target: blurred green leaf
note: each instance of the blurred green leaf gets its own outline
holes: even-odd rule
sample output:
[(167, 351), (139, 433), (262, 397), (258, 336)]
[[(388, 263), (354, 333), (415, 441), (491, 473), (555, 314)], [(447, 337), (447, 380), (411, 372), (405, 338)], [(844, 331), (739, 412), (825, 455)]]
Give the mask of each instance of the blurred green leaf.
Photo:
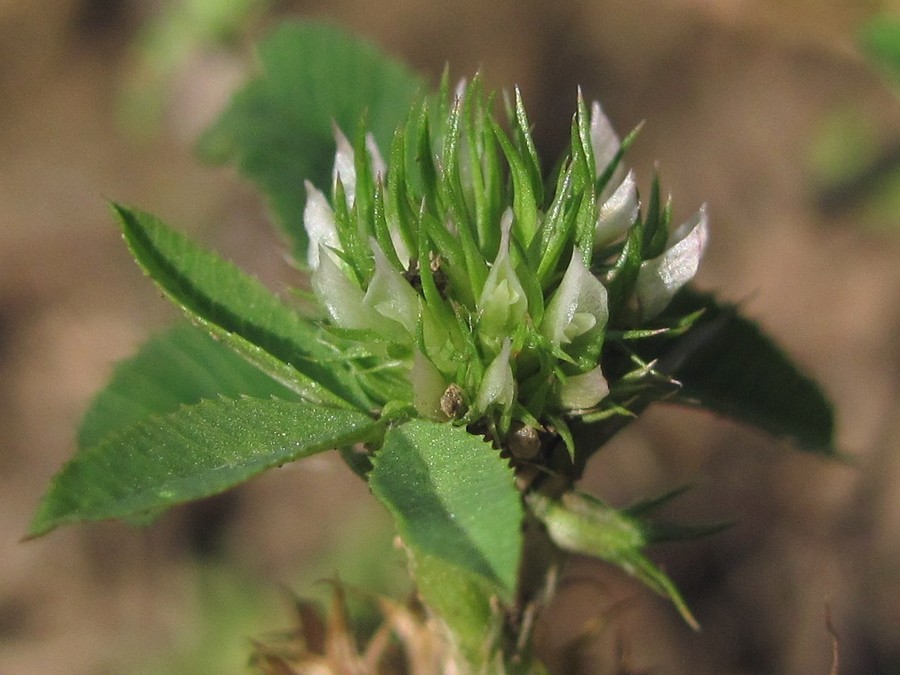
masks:
[(900, 84), (900, 16), (894, 15), (884, 15), (872, 19), (864, 25), (860, 32), (859, 39), (861, 47), (870, 60), (894, 80), (895, 84)]
[(827, 454), (835, 454), (833, 408), (817, 384), (811, 379), (753, 322), (741, 316), (735, 307), (718, 304), (712, 297), (685, 290), (676, 296), (668, 311), (677, 316), (703, 309), (705, 314), (681, 337), (668, 343), (664, 349), (653, 353), (652, 358), (659, 358), (657, 369), (677, 379), (683, 385), (673, 400), (702, 407), (757, 427), (777, 437), (787, 437), (806, 449)]
[(276, 397), (296, 401), (297, 395), (242, 358), (222, 343), (213, 339), (202, 330), (185, 322), (181, 322), (168, 331), (147, 341), (135, 355), (118, 363), (108, 384), (95, 398), (83, 419), (78, 434), (78, 447), (84, 448), (94, 445), (110, 433), (129, 427), (147, 417), (172, 412), (181, 407), (219, 396), (234, 398), (244, 395), (256, 398)]
[[(852, 103), (832, 108), (819, 120), (812, 136), (809, 152), (810, 173), (819, 191), (845, 191), (848, 185), (858, 182), (862, 179), (871, 179), (867, 172), (878, 157), (880, 146), (876, 129), (864, 110)], [(833, 195), (824, 206), (840, 207)]]
[(203, 249), (153, 216), (115, 205), (128, 246), (139, 264), (164, 292), (193, 319), (277, 380), (310, 401), (368, 409), (369, 402), (347, 360), (328, 344), (318, 329), (285, 304), (260, 283), (217, 255)]
[(302, 224), (305, 199), (304, 179), (308, 179), (321, 188), (328, 187), (335, 149), (332, 128), (333, 122), (350, 134), (356, 128), (361, 114), (366, 111), (368, 127), (383, 151), (389, 150), (392, 133), (406, 118), (410, 103), (422, 86), (422, 81), (404, 65), (386, 56), (368, 43), (329, 25), (313, 23), (288, 23), (279, 28), (259, 49), (264, 74), (250, 82), (235, 96), (229, 108), (201, 139), (200, 151), (208, 160), (218, 163), (234, 162), (242, 174), (255, 182), (268, 197), (281, 227), (291, 242), (293, 255), (301, 262), (306, 262), (307, 237)]
[(484, 649), (492, 631), (491, 595), (509, 603), (513, 598), (522, 543), (521, 527), (523, 512), (511, 469), (492, 446), (463, 428), (421, 420), (414, 420), (387, 431), (383, 448), (375, 456), (369, 481), (372, 491), (391, 513), (399, 533), (411, 553), (414, 577), (426, 602), (436, 608), (455, 634), (463, 651), (469, 658), (484, 662)]
[(275, 399), (211, 399), (164, 415), (150, 417), (124, 430), (105, 437), (99, 444), (83, 449), (56, 475), (31, 525), (28, 537), (37, 537), (64, 523), (128, 517), (148, 512), (158, 512), (173, 505), (210, 496), (237, 485), (266, 470), (318, 452), (363, 441), (378, 440), (382, 425), (363, 413)]
[(211, 54), (220, 55), (236, 49), (240, 37), (273, 0), (181, 0), (176, 2), (163, 3), (148, 15), (131, 42), (127, 70), (121, 78), (120, 118), (128, 130), (143, 136), (157, 131), (178, 87), (178, 79)]

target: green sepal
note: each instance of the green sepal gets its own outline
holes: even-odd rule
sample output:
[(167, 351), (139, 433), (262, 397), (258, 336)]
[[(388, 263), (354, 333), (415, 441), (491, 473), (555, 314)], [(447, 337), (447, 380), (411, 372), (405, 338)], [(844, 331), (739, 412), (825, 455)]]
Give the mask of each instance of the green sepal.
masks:
[(335, 225), (342, 249), (333, 251), (344, 261), (344, 270), (350, 270), (357, 285), (364, 289), (368, 284), (374, 272), (374, 260), (368, 243), (362, 235), (357, 212), (348, 202), (344, 186), (341, 180), (336, 180), (333, 189), (333, 198)]
[(531, 130), (520, 89), (516, 86), (514, 91), (515, 103), (514, 113), (510, 115), (513, 134), (513, 139), (520, 156), (523, 160), (530, 179), (531, 188), (535, 203), (539, 206), (543, 206), (543, 180), (539, 157), (531, 134)]
[(501, 218), (502, 178), (498, 158), (498, 151), (492, 129), (487, 122), (488, 111), (491, 104), (485, 105), (481, 76), (476, 75), (468, 87), (463, 103), (465, 121), (463, 128), (467, 145), (468, 168), (472, 185), (470, 194), (474, 207), (474, 218), (478, 245), (485, 259), (491, 260), (496, 256), (500, 239), (500, 233), (497, 224)]
[(360, 239), (367, 241), (369, 237), (374, 237), (375, 233), (373, 217), (374, 204), (373, 200), (374, 182), (372, 171), (372, 159), (369, 154), (366, 142), (367, 116), (364, 112), (358, 121), (353, 139), (354, 167), (356, 182), (353, 207), (355, 211), (358, 231)]
[(730, 520), (711, 523), (695, 524), (688, 525), (656, 520), (651, 521), (643, 520), (645, 516), (667, 504), (691, 489), (691, 485), (684, 485), (655, 497), (643, 499), (621, 510), (622, 514), (628, 517), (642, 519), (642, 529), (648, 543), (655, 543), (690, 540), (713, 535), (733, 526), (736, 521)]
[(458, 100), (450, 109), (441, 157), (441, 163), (438, 169), (438, 183), (439, 193), (446, 210), (452, 218), (462, 253), (466, 271), (473, 297), (479, 297), (488, 273), (487, 265), (477, 242), (477, 233), (465, 199), (459, 172), (460, 166), (461, 127), (463, 116), (463, 108)]
[(589, 187), (595, 185), (597, 180), (593, 145), (591, 135), (591, 126), (590, 113), (579, 87), (577, 98), (577, 109), (572, 130), (573, 135), (572, 146), (578, 151), (579, 159), (583, 161), (586, 170), (584, 177)]
[(544, 289), (548, 290), (552, 277), (558, 270), (560, 260), (571, 238), (578, 208), (572, 208), (572, 204), (574, 185), (573, 166), (570, 162), (558, 178), (554, 198), (542, 221), (537, 235), (532, 241), (528, 249), (528, 259)]
[(666, 219), (666, 213), (668, 207), (661, 207), (659, 178), (658, 173), (655, 173), (648, 202), (647, 213), (644, 223), (644, 229), (642, 245), (642, 259), (647, 260), (655, 258), (664, 253), (669, 234)]
[(513, 231), (518, 239), (525, 246), (529, 245), (536, 233), (538, 221), (537, 203), (527, 163), (494, 119), (490, 119), (494, 134), (509, 164), (513, 188), (513, 210), (514, 216)]
[(415, 141), (415, 151), (413, 155), (415, 170), (408, 173), (410, 177), (414, 176), (418, 178), (418, 185), (412, 185), (413, 190), (420, 195), (424, 202), (424, 206), (432, 213), (438, 212), (438, 173), (435, 163), (434, 148), (432, 147), (431, 122), (429, 112), (429, 102), (426, 100), (421, 103), (420, 113), (415, 121), (413, 137)]
[[(390, 169), (386, 177), (385, 206), (386, 219), (393, 218), (402, 239), (409, 249), (414, 257), (418, 246), (417, 229), (414, 212), (408, 195), (409, 189), (407, 182), (407, 135), (404, 128), (398, 128), (393, 138), (390, 153)], [(410, 261), (401, 261), (404, 267)]]
[[(468, 307), (475, 307), (476, 297), (467, 272), (464, 252), (459, 242), (435, 216), (423, 210), (418, 214), (425, 234), (434, 244), (437, 252), (442, 258), (442, 269), (448, 278), (456, 297)], [(422, 236), (420, 233), (420, 250), (424, 249)]]
[(644, 224), (639, 220), (629, 230), (623, 247), (609, 275), (609, 282), (607, 283), (609, 314), (609, 325), (618, 328), (630, 318), (630, 308), (627, 303), (634, 289), (643, 259), (642, 252), (643, 246)]
[[(592, 260), (594, 237), (598, 213), (597, 194), (593, 188), (596, 180), (596, 171), (590, 127), (590, 116), (583, 98), (579, 90), (577, 111), (571, 126), (570, 137), (570, 145), (572, 149), (572, 159), (574, 191), (578, 201), (575, 217), (575, 243), (581, 252), (584, 264), (589, 267)], [(622, 159), (616, 155), (613, 165)]]

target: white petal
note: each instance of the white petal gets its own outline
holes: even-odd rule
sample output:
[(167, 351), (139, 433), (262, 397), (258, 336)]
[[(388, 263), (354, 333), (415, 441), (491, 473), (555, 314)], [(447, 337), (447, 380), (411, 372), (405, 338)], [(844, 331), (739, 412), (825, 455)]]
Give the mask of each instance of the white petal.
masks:
[(466, 78), (461, 78), (457, 83), (454, 92), (454, 99), (463, 102), (467, 89), (468, 83)]
[(569, 410), (579, 410), (593, 407), (603, 399), (609, 392), (608, 382), (602, 373), (600, 365), (583, 374), (568, 377), (561, 383), (559, 391), (559, 401), (562, 408)]
[(510, 364), (511, 342), (507, 337), (503, 343), (501, 350), (485, 371), (476, 400), (477, 410), (484, 412), (491, 404), (498, 404), (505, 408), (511, 406), (515, 399), (515, 382)]
[(630, 171), (608, 199), (603, 202), (600, 208), (594, 235), (594, 247), (598, 248), (613, 241), (625, 233), (638, 217), (639, 211), (639, 203), (634, 172)]
[(433, 419), (446, 419), (446, 415), (442, 413), (440, 405), (442, 396), (446, 388), (446, 384), (441, 374), (428, 358), (416, 350), (414, 356), (413, 364), (410, 373), (410, 380), (413, 390), (413, 404), (420, 415)]
[(708, 239), (708, 220), (705, 204), (695, 216), (677, 229), (670, 237), (669, 248), (660, 256), (642, 263), (637, 279), (636, 292), (642, 319), (652, 318), (661, 312), (669, 303), (677, 291), (695, 276)]
[(541, 332), (554, 346), (567, 345), (574, 340), (583, 336), (589, 340), (605, 328), (608, 318), (608, 302), (606, 289), (584, 264), (581, 253), (576, 247), (573, 251), (571, 261), (558, 287), (548, 303), (541, 325)]
[(386, 175), (387, 167), (386, 163), (381, 154), (374, 137), (371, 133), (366, 133), (366, 147), (369, 154), (372, 170), (372, 174), (376, 179), (380, 176), (383, 179)]
[(598, 101), (593, 101), (591, 109), (590, 131), (591, 137), (591, 143), (594, 155), (596, 171), (598, 175), (603, 173), (621, 147), (621, 143), (609, 120), (603, 112)]
[(374, 239), (370, 239), (375, 265), (375, 271), (362, 302), (383, 317), (399, 324), (405, 328), (410, 338), (415, 337), (419, 311), (419, 296), (406, 279), (392, 266), (378, 244)]
[(388, 222), (388, 232), (396, 254), (399, 261), (405, 265), (409, 263), (413, 257), (411, 249), (407, 244), (399, 228), (396, 218), (391, 218)]
[(355, 196), (356, 179), (353, 148), (349, 141), (339, 127), (335, 123), (333, 130), (336, 146), (336, 152), (332, 175), (333, 186), (340, 180), (345, 194), (348, 205), (353, 205)]
[(308, 181), (304, 181), (307, 192), (307, 198), (304, 210), (304, 227), (307, 233), (309, 241), (307, 254), (309, 267), (313, 270), (317, 268), (319, 263), (320, 247), (340, 249), (340, 245), (333, 212), (324, 194)]
[[(335, 124), (333, 130), (336, 146), (336, 152), (332, 175), (333, 186), (340, 180), (349, 206), (354, 203), (356, 186), (355, 157), (353, 146), (339, 127)], [(365, 141), (373, 176), (382, 178), (386, 175), (387, 167), (372, 133), (367, 133)]]
[(479, 333), (490, 342), (493, 338), (499, 341), (500, 335), (507, 335), (512, 328), (525, 318), (527, 311), (527, 297), (509, 259), (509, 240), (512, 220), (511, 212), (508, 218), (506, 213), (501, 220), (501, 240), (497, 256), (490, 270), (477, 304), (480, 318)]
[(322, 249), (319, 254), (319, 263), (311, 277), (311, 283), (314, 293), (325, 308), (332, 322), (341, 328), (356, 329), (371, 328), (372, 320), (369, 310), (363, 306), (364, 293), (355, 283), (346, 276), (336, 261)]

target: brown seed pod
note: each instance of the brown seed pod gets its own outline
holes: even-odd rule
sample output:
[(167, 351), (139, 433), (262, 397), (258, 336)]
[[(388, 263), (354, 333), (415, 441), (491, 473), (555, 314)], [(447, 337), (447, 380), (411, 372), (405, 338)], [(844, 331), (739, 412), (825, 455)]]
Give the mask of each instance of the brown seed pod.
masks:
[(440, 408), (449, 419), (457, 419), (465, 413), (467, 407), (464, 400), (463, 391), (457, 384), (451, 383), (440, 398)]

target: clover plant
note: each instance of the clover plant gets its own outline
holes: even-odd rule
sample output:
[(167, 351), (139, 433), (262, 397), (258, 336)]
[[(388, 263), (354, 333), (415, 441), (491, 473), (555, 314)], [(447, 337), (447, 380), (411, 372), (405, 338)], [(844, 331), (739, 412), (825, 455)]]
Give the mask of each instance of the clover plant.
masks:
[(545, 672), (531, 652), (529, 628), (566, 553), (586, 554), (618, 566), (670, 601), (690, 626), (699, 625), (673, 582), (646, 554), (652, 542), (696, 536), (718, 528), (660, 523), (647, 517), (680, 490), (620, 509), (575, 487), (589, 457), (652, 402), (667, 401), (708, 408), (827, 454), (833, 453), (831, 409), (818, 390), (739, 310), (690, 289), (711, 229), (706, 206), (679, 223), (656, 177), (645, 196), (624, 157), (640, 130), (619, 137), (598, 104), (573, 91), (569, 143), (560, 159), (539, 158), (522, 94), (489, 94), (478, 74), (451, 87), (446, 74), (434, 95), (415, 74), (370, 47), (326, 25), (292, 23), (275, 33), (261, 48), (263, 72), (243, 89), (200, 145), (208, 158), (233, 162), (265, 191), (299, 269), (308, 273), (312, 292), (278, 297), (242, 271), (145, 212), (117, 204), (112, 208), (136, 261), (191, 322), (153, 340), (119, 367), (84, 419), (77, 454), (56, 476), (31, 525), (30, 536), (39, 536), (64, 523), (115, 518), (145, 523), (171, 506), (221, 492), (266, 470), (335, 448), (393, 517), (419, 595), (450, 647), (446, 667), (461, 672)]

